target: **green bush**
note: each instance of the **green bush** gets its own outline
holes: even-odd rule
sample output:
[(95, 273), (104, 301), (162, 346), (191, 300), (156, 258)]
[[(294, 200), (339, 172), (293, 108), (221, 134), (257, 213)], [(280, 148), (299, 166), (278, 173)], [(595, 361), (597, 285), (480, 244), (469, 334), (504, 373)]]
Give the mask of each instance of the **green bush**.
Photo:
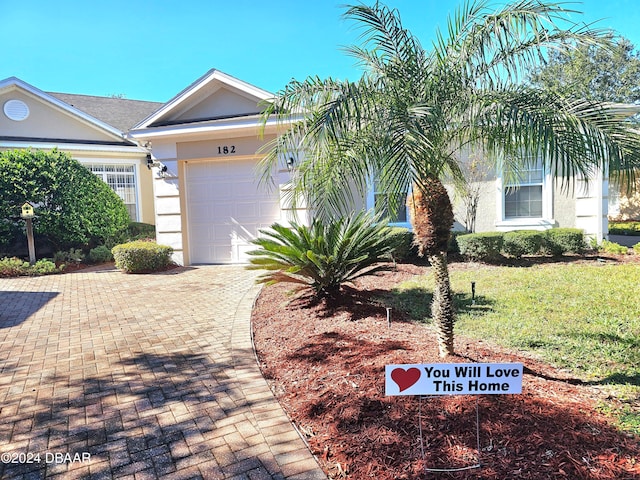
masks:
[[(24, 274), (24, 261), (15, 257), (7, 258), (0, 259), (0, 276), (5, 277), (13, 277), (18, 276)], [(27, 261), (27, 265), (29, 265)]]
[(110, 249), (103, 245), (102, 245), (90, 250), (88, 257), (89, 261), (96, 264), (109, 262), (113, 260), (113, 256)]
[(545, 253), (557, 256), (567, 253), (571, 253), (580, 254), (584, 252), (586, 247), (585, 239), (583, 230), (572, 228), (556, 228), (545, 231), (542, 249)]
[(115, 262), (117, 268), (123, 270), (127, 273), (148, 273), (162, 270), (168, 267), (171, 263), (171, 257), (173, 250), (170, 246), (159, 245), (155, 242), (143, 241), (140, 240), (114, 246), (112, 252)]
[(414, 235), (409, 229), (401, 227), (390, 227), (391, 234), (394, 239), (393, 241), (396, 245), (392, 253), (393, 258), (398, 262), (408, 262), (417, 260), (418, 258), (417, 248), (413, 244)]
[(138, 222), (130, 222), (127, 227), (119, 231), (105, 240), (104, 245), (110, 249), (119, 244), (126, 243), (138, 240), (151, 241), (155, 241), (155, 225)]
[(634, 253), (640, 255), (640, 242), (634, 245), (633, 248)]
[[(412, 231), (403, 227), (390, 227), (393, 235), (396, 239), (397, 245), (392, 254), (394, 260), (401, 263), (406, 262), (412, 263), (422, 261), (419, 256), (417, 247), (414, 244), (414, 235)], [(452, 231), (448, 251), (449, 254), (460, 254), (457, 242), (457, 238), (459, 235), (466, 234), (466, 232)]]
[(127, 228), (126, 232), (130, 241), (144, 239), (155, 239), (156, 232), (155, 229), (155, 225), (138, 222), (131, 222)]
[(516, 258), (520, 258), (524, 255), (535, 255), (539, 253), (541, 249), (543, 240), (543, 232), (532, 230), (520, 230), (518, 231), (512, 231), (504, 233), (503, 252), (506, 254)]
[(56, 263), (72, 263), (79, 264), (85, 262), (86, 256), (82, 250), (78, 248), (72, 248), (67, 251), (59, 251), (55, 253), (53, 258)]
[(55, 263), (47, 259), (38, 260), (34, 265), (30, 265), (28, 262), (15, 257), (0, 259), (0, 277), (11, 277), (31, 275), (43, 275), (47, 274), (60, 273), (64, 267), (56, 267)]
[(452, 231), (448, 247), (448, 253), (451, 254), (460, 254), (460, 250), (457, 239), (462, 235), (465, 235), (469, 233), (465, 231)]
[(640, 222), (634, 221), (630, 222), (609, 222), (609, 234), (614, 235), (640, 236)]
[(128, 225), (130, 220), (124, 203), (109, 186), (77, 161), (56, 150), (49, 152), (34, 150), (11, 150), (0, 152), (0, 239), (7, 247), (23, 236), (23, 222), (19, 217), (21, 205), (28, 201), (35, 206), (34, 234), (46, 240), (57, 250), (102, 244)]
[(369, 275), (389, 267), (380, 263), (391, 259), (391, 254), (397, 246), (398, 236), (378, 218), (363, 212), (328, 223), (316, 219), (310, 227), (293, 223), (290, 228), (274, 223), (270, 229), (260, 230), (262, 236), (252, 241), (259, 249), (249, 252), (251, 265), (246, 268), (254, 270), (267, 270), (256, 280), (261, 283), (270, 284), (281, 282), (295, 283), (311, 288), (319, 296), (336, 294), (343, 283), (350, 282), (361, 276)]
[(458, 235), (456, 238), (460, 253), (467, 258), (476, 261), (493, 261), (499, 259), (503, 243), (503, 233), (499, 232), (487, 232), (483, 233), (478, 233)]
[(620, 244), (606, 240), (603, 240), (599, 247), (599, 250), (609, 253), (616, 254), (628, 254), (628, 247), (620, 245)]
[(46, 259), (42, 259), (37, 261), (34, 265), (30, 267), (30, 274), (35, 275), (43, 275), (56, 273), (60, 273), (64, 269), (64, 265), (59, 268), (55, 266), (57, 265), (53, 261)]

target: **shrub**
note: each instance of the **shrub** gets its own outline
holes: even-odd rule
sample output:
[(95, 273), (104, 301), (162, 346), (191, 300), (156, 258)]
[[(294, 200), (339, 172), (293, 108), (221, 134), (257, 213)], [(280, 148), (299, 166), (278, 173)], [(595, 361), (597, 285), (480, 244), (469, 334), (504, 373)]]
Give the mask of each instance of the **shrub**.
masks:
[(168, 246), (160, 245), (154, 242), (142, 241), (140, 240), (114, 246), (112, 252), (115, 262), (116, 267), (123, 270), (127, 273), (147, 273), (162, 270), (171, 265), (171, 256), (173, 252), (172, 248)]
[(633, 250), (635, 253), (640, 255), (640, 242), (638, 243), (637, 243), (633, 246)]
[(155, 225), (138, 222), (131, 222), (127, 228), (126, 233), (130, 241), (144, 239), (155, 239), (156, 232), (155, 229)]
[(544, 252), (555, 256), (562, 255), (566, 253), (574, 253), (579, 254), (584, 252), (586, 245), (583, 230), (572, 228), (553, 228), (555, 229), (546, 230), (545, 233), (542, 248)]
[(60, 273), (64, 267), (56, 267), (55, 263), (47, 259), (38, 260), (34, 265), (30, 265), (28, 262), (15, 257), (0, 259), (0, 277), (12, 277), (30, 275), (43, 275), (47, 274)]
[(543, 232), (532, 230), (520, 230), (518, 231), (512, 231), (504, 233), (503, 252), (506, 254), (520, 259), (523, 255), (535, 255), (539, 253), (542, 246), (543, 238)]
[(500, 253), (502, 249), (503, 241), (503, 233), (499, 232), (487, 232), (483, 233), (477, 233), (460, 235), (456, 237), (460, 253), (468, 259), (479, 261), (492, 261), (500, 258)]
[(390, 227), (391, 234), (394, 238), (393, 243), (397, 244), (392, 252), (392, 256), (396, 261), (401, 262), (414, 261), (418, 259), (417, 247), (413, 243), (414, 236), (412, 232), (406, 228), (400, 227)]
[(42, 259), (37, 261), (34, 265), (30, 267), (30, 274), (35, 275), (43, 275), (57, 273), (61, 272), (64, 268), (64, 265), (58, 268), (54, 262), (48, 259)]
[(107, 238), (126, 228), (130, 220), (125, 206), (116, 193), (104, 182), (79, 163), (64, 153), (56, 150), (49, 152), (34, 150), (9, 150), (0, 153), (0, 238), (7, 246), (22, 236), (23, 222), (18, 218), (21, 206), (26, 200), (35, 205), (34, 233), (45, 239), (58, 250), (87, 245), (103, 244)]
[(59, 251), (55, 253), (53, 258), (56, 263), (72, 263), (79, 264), (85, 262), (86, 256), (82, 250), (78, 248), (72, 248), (67, 251)]
[(15, 257), (7, 258), (0, 259), (0, 276), (5, 277), (13, 277), (18, 276), (23, 274), (24, 270), (24, 261)]
[(609, 234), (614, 235), (640, 236), (640, 222), (634, 221), (630, 222), (609, 222), (609, 226), (608, 228)]
[(460, 249), (457, 240), (459, 236), (468, 234), (468, 232), (464, 231), (452, 231), (451, 234), (447, 253), (452, 254), (460, 254)]
[(378, 218), (362, 212), (355, 215), (326, 223), (319, 219), (314, 220), (310, 228), (293, 222), (290, 228), (274, 223), (270, 229), (260, 230), (262, 236), (252, 241), (259, 249), (249, 252), (251, 265), (246, 268), (254, 270), (267, 270), (256, 280), (261, 283), (270, 284), (281, 282), (289, 282), (312, 288), (317, 296), (331, 295), (337, 293), (343, 283), (350, 282), (361, 276), (373, 274), (390, 267), (379, 263), (389, 260), (397, 244), (398, 236)]
[(606, 240), (603, 240), (599, 247), (599, 249), (605, 252), (615, 254), (628, 254), (628, 247), (623, 246), (617, 243)]
[(109, 262), (113, 260), (113, 256), (110, 249), (103, 245), (102, 245), (90, 250), (88, 258), (91, 263), (102, 263)]

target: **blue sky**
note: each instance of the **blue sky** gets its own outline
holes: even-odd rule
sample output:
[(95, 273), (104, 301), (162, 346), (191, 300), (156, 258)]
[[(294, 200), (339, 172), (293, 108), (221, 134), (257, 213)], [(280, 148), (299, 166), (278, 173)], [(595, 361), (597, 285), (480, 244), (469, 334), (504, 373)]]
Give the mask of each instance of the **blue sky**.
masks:
[[(101, 1), (73, 0), (0, 0), (0, 45), (4, 45), (0, 65), (0, 79), (15, 76), (45, 91), (107, 96), (120, 95), (133, 99), (167, 101), (210, 69), (215, 68), (269, 91), (276, 92), (292, 78), (302, 80), (310, 75), (356, 80), (360, 72), (340, 47), (356, 43), (358, 34), (351, 23), (342, 19), (344, 0), (181, 0), (105, 0)], [(573, 17), (576, 21), (595, 22), (602, 28), (612, 28), (640, 47), (640, 0), (586, 0), (566, 5), (585, 14)], [(403, 22), (427, 48), (437, 28), (445, 26), (447, 17), (463, 0), (388, 0), (385, 4), (399, 9)]]

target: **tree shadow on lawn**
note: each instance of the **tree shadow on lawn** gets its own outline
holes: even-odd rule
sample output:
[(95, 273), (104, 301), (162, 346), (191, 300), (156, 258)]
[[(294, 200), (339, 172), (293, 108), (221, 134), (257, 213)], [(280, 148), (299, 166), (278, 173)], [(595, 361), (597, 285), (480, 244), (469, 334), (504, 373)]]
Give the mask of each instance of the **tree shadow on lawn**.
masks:
[[(414, 287), (401, 290), (381, 291), (373, 291), (372, 294), (382, 302), (387, 304), (392, 307), (397, 316), (401, 321), (414, 322), (431, 322), (431, 304), (433, 300), (433, 292), (423, 287)], [(480, 295), (473, 296), (467, 293), (454, 293), (454, 303), (457, 314), (470, 314), (476, 316), (484, 315), (492, 311), (495, 301), (487, 297)]]
[[(9, 394), (2, 407), (3, 421), (0, 427), (3, 451), (41, 453), (42, 463), (0, 463), (0, 478), (16, 478), (20, 475), (30, 478), (46, 478), (66, 471), (68, 467), (85, 470), (76, 472), (74, 478), (107, 479), (139, 473), (156, 478), (175, 473), (177, 468), (199, 465), (202, 478), (225, 478), (242, 473), (232, 471), (242, 463), (243, 471), (254, 470), (273, 472), (278, 466), (264, 463), (251, 452), (250, 445), (239, 434), (234, 437), (238, 451), (214, 453), (212, 440), (224, 426), (227, 417), (243, 418), (250, 408), (260, 405), (258, 401), (248, 401), (234, 392), (236, 380), (226, 376), (230, 365), (214, 363), (205, 355), (175, 353), (164, 355), (141, 353), (117, 362), (108, 370), (77, 377), (78, 369), (69, 374), (40, 378), (40, 384), (17, 395)], [(58, 464), (44, 461), (45, 452), (77, 455), (90, 454), (90, 462), (82, 464)], [(253, 356), (248, 353), (242, 357), (252, 360)], [(233, 366), (238, 367), (240, 359), (236, 358)], [(97, 370), (87, 366), (86, 372)]]

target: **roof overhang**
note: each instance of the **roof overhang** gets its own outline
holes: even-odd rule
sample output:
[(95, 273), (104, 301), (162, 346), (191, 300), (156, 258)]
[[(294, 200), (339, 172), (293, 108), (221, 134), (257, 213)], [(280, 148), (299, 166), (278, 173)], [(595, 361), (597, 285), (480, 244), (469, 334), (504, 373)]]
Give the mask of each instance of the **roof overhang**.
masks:
[(152, 127), (130, 130), (129, 135), (137, 141), (152, 141), (158, 139), (163, 139), (177, 141), (193, 141), (216, 138), (228, 138), (279, 134), (286, 130), (290, 124), (286, 124), (279, 120), (270, 119), (263, 123), (260, 116), (236, 117), (227, 119), (166, 126)]
[(122, 142), (131, 143), (131, 139), (127, 138), (126, 134), (107, 124), (96, 118), (91, 116), (86, 113), (27, 83), (16, 77), (10, 77), (0, 81), (0, 93), (10, 92), (13, 90), (19, 90), (23, 93), (46, 103), (51, 107), (68, 115), (73, 117), (77, 120), (92, 128), (107, 134)]
[(118, 155), (130, 157), (143, 157), (148, 153), (148, 149), (140, 146), (130, 145), (108, 145), (81, 143), (62, 143), (52, 142), (45, 140), (40, 141), (27, 139), (21, 140), (17, 139), (5, 141), (0, 138), (0, 149), (26, 149), (28, 148), (40, 150), (51, 150), (55, 149), (68, 152), (89, 153), (94, 153), (108, 155)]
[(213, 84), (218, 83), (230, 87), (246, 97), (255, 99), (259, 101), (266, 101), (274, 97), (273, 94), (215, 69), (212, 69), (193, 83), (179, 93), (159, 109), (131, 129), (132, 133), (143, 129), (152, 128), (154, 124), (161, 123), (162, 118), (167, 118), (173, 112), (180, 111), (185, 104), (197, 99), (207, 89)]

